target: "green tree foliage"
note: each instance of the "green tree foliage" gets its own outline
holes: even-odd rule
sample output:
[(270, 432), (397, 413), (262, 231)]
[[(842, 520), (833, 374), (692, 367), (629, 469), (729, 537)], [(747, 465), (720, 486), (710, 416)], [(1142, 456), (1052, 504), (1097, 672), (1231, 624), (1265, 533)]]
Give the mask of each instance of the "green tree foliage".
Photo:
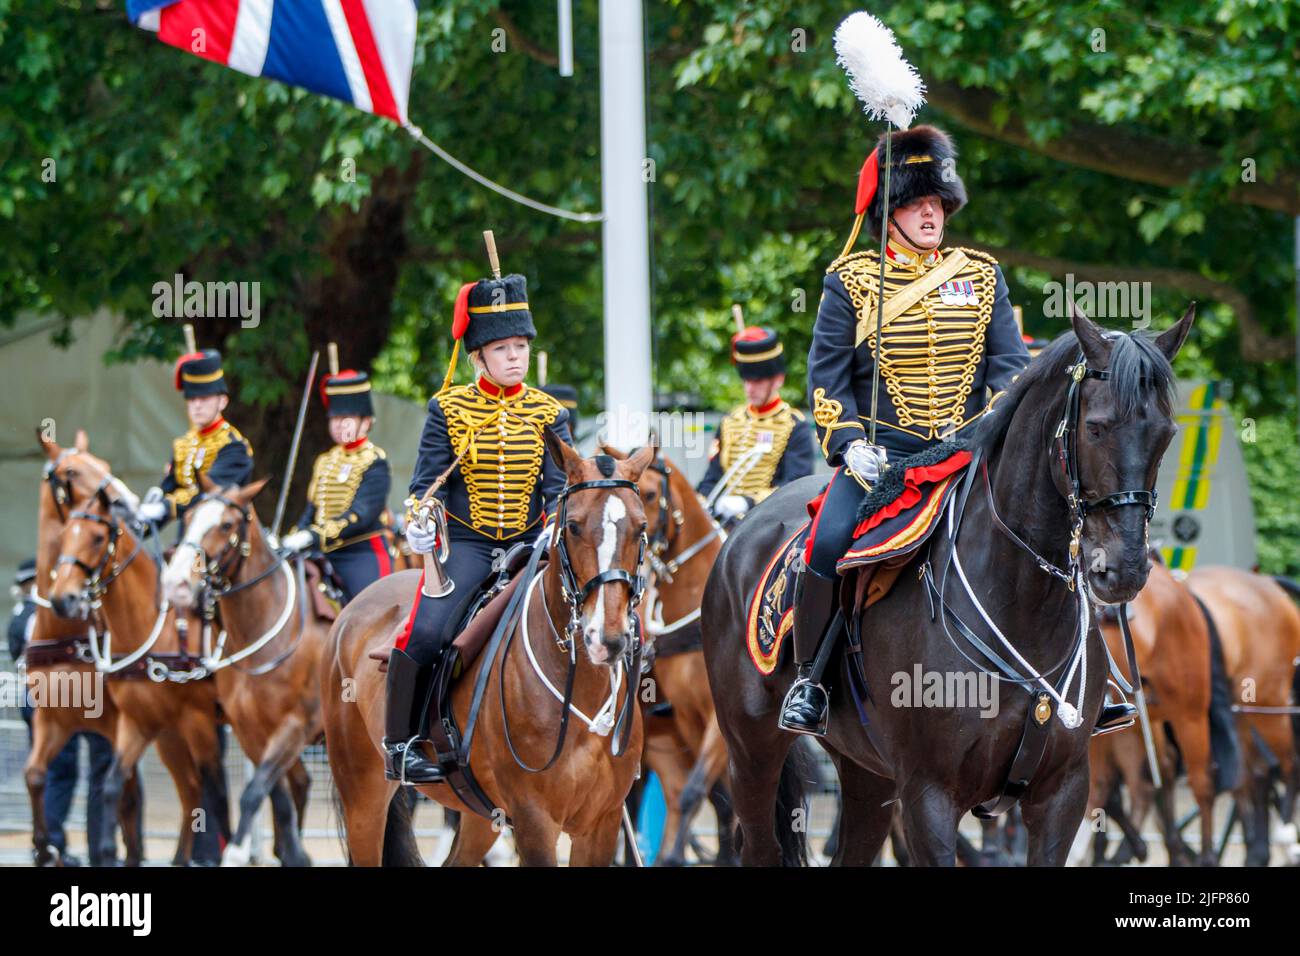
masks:
[[(373, 365), (383, 386), (422, 399), (441, 379), (449, 353), (450, 306), (457, 286), (486, 272), (479, 232), (494, 228), (507, 270), (525, 272), (553, 379), (577, 383), (590, 410), (603, 396), (599, 228), (545, 217), (484, 190), (427, 153), (389, 122), (308, 93), (239, 74), (165, 46), (127, 23), (120, 2), (0, 0), (0, 318), (31, 310), (80, 316), (104, 305), (132, 319), (115, 358), (176, 353), (179, 323), (152, 316), (152, 284), (172, 276), (261, 282), (263, 318), (258, 330), (213, 322), (199, 337), (228, 351), (240, 402), (262, 408), (266, 436), (284, 433), (311, 349), (338, 339), (346, 364)], [(1297, 0), (1168, 0), (1139, 7), (1117, 0), (898, 0), (874, 5), (930, 86), (930, 104), (918, 119), (946, 126), (957, 139), (971, 203), (951, 224), (958, 240), (998, 249), (1030, 332), (1050, 337), (1065, 321), (1044, 313), (1044, 284), (1071, 270), (1128, 270), (1153, 281), (1153, 325), (1163, 327), (1195, 296), (1202, 316), (1178, 371), (1232, 382), (1237, 412), (1270, 424), (1279, 462), (1295, 452), (1293, 216), (1300, 214)], [(830, 36), (850, 7), (824, 0), (671, 0), (646, 4), (656, 378), (661, 391), (691, 391), (713, 406), (740, 396), (727, 356), (731, 302), (741, 302), (749, 321), (777, 327), (792, 358), (787, 397), (801, 399), (805, 354), (824, 271), (848, 235), (857, 170), (881, 128), (865, 119), (834, 61)], [(410, 115), (432, 139), (497, 181), (556, 205), (591, 211), (600, 206), (597, 0), (575, 2), (575, 76), (556, 71), (553, 4), (452, 0), (422, 6)], [(1296, 561), (1300, 532), (1284, 522), (1267, 530)], [(43, 161), (55, 161), (56, 182), (41, 178)]]

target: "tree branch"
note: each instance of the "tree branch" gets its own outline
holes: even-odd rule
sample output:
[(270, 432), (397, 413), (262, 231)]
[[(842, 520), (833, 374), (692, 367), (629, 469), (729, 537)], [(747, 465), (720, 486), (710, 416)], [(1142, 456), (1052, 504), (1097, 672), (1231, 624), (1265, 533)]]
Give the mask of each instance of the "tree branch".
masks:
[(534, 43), (523, 33), (515, 22), (504, 10), (498, 8), (493, 11), (493, 16), (497, 23), (505, 30), (510, 41), (516, 44), (520, 50), (531, 58), (549, 67), (559, 67), (558, 55)]
[[(993, 108), (999, 97), (981, 88), (965, 88), (947, 81), (927, 82), (929, 103), (979, 134), (1064, 162), (1130, 180), (1168, 188), (1185, 187), (1195, 174), (1221, 167), (1221, 160), (1215, 151), (1201, 146), (1171, 140), (1120, 127), (1083, 122), (1076, 123), (1061, 136), (1040, 144), (1031, 138), (1023, 122), (1014, 115), (1000, 128), (995, 121)], [(1229, 194), (1232, 201), (1297, 216), (1300, 212), (1300, 172), (1289, 169), (1279, 171), (1273, 181), (1237, 185)]]
[(1236, 320), (1240, 352), (1244, 360), (1250, 362), (1269, 362), (1288, 361), (1296, 357), (1296, 343), (1291, 336), (1273, 336), (1259, 324), (1249, 298), (1234, 286), (1208, 278), (1192, 270), (1158, 267), (1130, 267), (1081, 262), (977, 242), (966, 237), (949, 234), (948, 241), (954, 245), (967, 245), (985, 250), (1004, 263), (1036, 269), (1061, 278), (1070, 273), (1078, 280), (1093, 282), (1149, 282), (1153, 285), (1221, 303), (1232, 309)]

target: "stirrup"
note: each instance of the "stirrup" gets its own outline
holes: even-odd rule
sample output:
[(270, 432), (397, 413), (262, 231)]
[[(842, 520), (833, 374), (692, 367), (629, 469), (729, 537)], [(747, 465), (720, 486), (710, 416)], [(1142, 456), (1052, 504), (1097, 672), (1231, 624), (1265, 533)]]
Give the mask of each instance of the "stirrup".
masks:
[(1115, 708), (1119, 710), (1126, 708), (1132, 709), (1132, 713), (1122, 718), (1116, 717), (1117, 722), (1101, 723), (1101, 715), (1099, 715), (1099, 723), (1092, 729), (1091, 737), (1097, 737), (1102, 736), (1132, 727), (1136, 723), (1138, 716), (1137, 708), (1125, 701), (1117, 703), (1104, 702), (1102, 713), (1108, 708)]
[(401, 786), (418, 786), (445, 781), (445, 775), (439, 765), (431, 761), (426, 760), (435, 771), (435, 778), (422, 781), (407, 780), (407, 761), (415, 744), (424, 739), (417, 734), (403, 742), (398, 742), (389, 754), (395, 764), (400, 760), (396, 772), (386, 767), (386, 779), (398, 781)]
[[(792, 683), (783, 700), (778, 720), (778, 728), (793, 733), (823, 738), (827, 733), (829, 718), (829, 695), (825, 687), (807, 676), (800, 676)], [(787, 712), (794, 694), (802, 686), (808, 686), (819, 690), (826, 702), (821, 718), (816, 724), (810, 725), (793, 723), (787, 719)]]

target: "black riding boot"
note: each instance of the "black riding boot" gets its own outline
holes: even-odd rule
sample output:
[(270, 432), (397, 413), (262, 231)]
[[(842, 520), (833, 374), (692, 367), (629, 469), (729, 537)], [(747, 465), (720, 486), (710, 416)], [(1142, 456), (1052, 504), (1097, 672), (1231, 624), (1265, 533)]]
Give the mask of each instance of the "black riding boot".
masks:
[(778, 723), (781, 728), (792, 732), (820, 736), (825, 736), (829, 713), (828, 693), (819, 681), (820, 675), (813, 675), (815, 658), (836, 611), (834, 598), (837, 580), (822, 577), (805, 566), (797, 575), (793, 627), (794, 654), (798, 665), (798, 675), (785, 697)]
[(1122, 700), (1118, 703), (1113, 702), (1108, 689), (1096, 723), (1092, 732), (1092, 736), (1098, 736), (1126, 728), (1134, 724), (1138, 716), (1138, 710), (1135, 705)]
[(432, 689), (432, 668), (422, 669), (414, 659), (396, 647), (391, 652), (388, 665), (384, 747), (385, 755), (385, 774), (388, 779), (410, 784), (443, 782), (444, 775), (436, 763), (428, 759), (417, 744), (427, 737), (429, 696)]

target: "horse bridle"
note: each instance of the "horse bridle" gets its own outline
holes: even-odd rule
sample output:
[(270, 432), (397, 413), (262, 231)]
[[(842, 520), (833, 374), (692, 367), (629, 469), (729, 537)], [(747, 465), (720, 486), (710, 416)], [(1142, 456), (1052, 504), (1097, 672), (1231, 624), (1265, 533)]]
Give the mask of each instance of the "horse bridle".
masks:
[[(69, 520), (88, 521), (107, 527), (107, 540), (98, 562), (93, 567), (74, 555), (60, 554), (54, 567), (73, 565), (84, 573), (86, 580), (82, 587), (82, 596), (88, 602), (93, 602), (102, 597), (111, 583), (124, 572), (142, 549), (140, 543), (122, 563), (116, 563), (117, 546), (123, 530), (121, 523), (113, 512), (115, 501), (108, 497), (106, 490), (111, 484), (112, 479), (110, 475), (101, 481), (92, 494), (91, 500), (98, 500), (106, 513), (102, 515), (81, 509), (69, 511), (65, 517), (60, 507), (60, 515), (66, 524)], [(66, 478), (59, 481), (53, 477), (54, 472), (52, 468), (46, 478), (61, 490), (66, 490), (64, 504), (70, 500), (70, 481)], [(103, 577), (111, 562), (112, 567), (108, 577)], [(56, 493), (56, 506), (60, 500)]]
[(1083, 525), (1087, 515), (1132, 505), (1145, 507), (1147, 523), (1154, 515), (1158, 499), (1158, 489), (1131, 489), (1093, 498), (1084, 498), (1078, 468), (1078, 431), (1082, 382), (1088, 378), (1105, 381), (1111, 377), (1110, 370), (1099, 370), (1088, 367), (1085, 355), (1080, 351), (1075, 363), (1065, 369), (1070, 381), (1062, 417), (1053, 435), (1053, 454), (1060, 465), (1067, 489), (1066, 499), (1070, 515), (1071, 531), (1069, 569), (1061, 569), (1038, 553), (1002, 521), (994, 504), (985, 460), (980, 463), (992, 517), (996, 526), (1018, 546), (1031, 555), (1043, 570), (1064, 581), (1073, 590), (1080, 552)]
[[(204, 548), (184, 538), (177, 547), (191, 549), (204, 558), (203, 589), (213, 600), (245, 588), (269, 575), (269, 570), (250, 581), (234, 585), (231, 581), (250, 552), (250, 544), (247, 537), (251, 516), (248, 507), (216, 492), (204, 492), (192, 503), (192, 508), (204, 501), (213, 500), (240, 513), (240, 524), (228, 536), (225, 544), (215, 557), (209, 559)], [(279, 566), (277, 561), (270, 571)]]
[(677, 541), (678, 534), (669, 535), (668, 530), (670, 523), (677, 533), (685, 525), (685, 519), (680, 508), (673, 508), (670, 477), (673, 470), (657, 455), (650, 467), (663, 477), (662, 489), (658, 497), (659, 511), (659, 520), (654, 536), (650, 539), (649, 558), (656, 575), (670, 584), (676, 572), (705, 548), (712, 540), (723, 535), (722, 527), (715, 522), (711, 530), (701, 538), (683, 549), (673, 558), (666, 557), (669, 550)]
[(644, 595), (645, 577), (641, 572), (648, 546), (648, 536), (643, 528), (640, 534), (635, 574), (621, 568), (612, 568), (597, 573), (579, 587), (567, 546), (567, 510), (569, 497), (577, 491), (624, 488), (630, 490), (639, 498), (640, 490), (637, 483), (626, 479), (605, 478), (583, 481), (567, 485), (557, 498), (555, 542), (559, 566), (562, 595), (570, 611), (570, 619), (566, 629), (566, 638), (572, 642), (581, 627), (580, 621), (581, 607), (589, 595), (597, 588), (609, 583), (623, 583), (628, 587), (635, 642), (640, 643), (640, 622), (635, 610)]

